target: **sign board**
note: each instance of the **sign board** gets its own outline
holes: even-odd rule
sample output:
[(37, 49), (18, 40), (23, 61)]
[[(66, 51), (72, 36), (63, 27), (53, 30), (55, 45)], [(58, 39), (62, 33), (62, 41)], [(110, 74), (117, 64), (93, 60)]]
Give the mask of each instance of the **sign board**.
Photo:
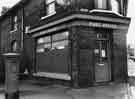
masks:
[(118, 28), (118, 25), (116, 24), (105, 23), (93, 22), (89, 22), (89, 26), (96, 27), (107, 28), (111, 28), (115, 29)]

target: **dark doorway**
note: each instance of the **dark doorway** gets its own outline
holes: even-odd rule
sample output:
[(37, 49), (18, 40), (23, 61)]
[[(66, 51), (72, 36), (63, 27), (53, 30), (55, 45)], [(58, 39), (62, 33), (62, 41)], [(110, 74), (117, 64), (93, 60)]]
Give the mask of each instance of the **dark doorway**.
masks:
[(108, 36), (109, 38), (108, 34), (104, 33), (99, 33), (98, 32), (97, 37), (96, 43), (94, 51), (95, 55), (95, 81), (98, 82), (107, 82), (111, 80), (111, 68), (110, 53), (111, 51), (109, 50), (111, 50), (109, 46), (110, 46), (109, 40)]

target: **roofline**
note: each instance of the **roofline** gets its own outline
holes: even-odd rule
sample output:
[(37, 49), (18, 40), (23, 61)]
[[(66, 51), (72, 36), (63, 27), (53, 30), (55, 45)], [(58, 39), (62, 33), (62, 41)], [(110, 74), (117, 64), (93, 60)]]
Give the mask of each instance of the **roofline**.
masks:
[[(57, 25), (63, 22), (66, 22), (70, 20), (77, 19), (90, 20), (101, 21), (110, 22), (124, 24), (126, 25), (127, 23), (127, 25), (130, 24), (130, 18), (127, 17), (123, 17), (119, 16), (119, 18), (114, 18), (106, 17), (91, 15), (77, 14), (73, 14), (68, 16), (53, 22), (47, 23), (49, 24), (39, 26), (35, 28), (30, 29), (29, 32), (29, 33), (33, 33), (41, 30), (47, 28), (51, 27), (55, 25)], [(124, 18), (125, 20), (122, 19)]]
[(31, 0), (21, 0), (12, 7), (4, 14), (0, 16), (0, 21), (2, 21), (5, 17), (9, 15), (13, 12), (17, 10), (19, 9), (17, 8), (21, 8), (29, 1)]

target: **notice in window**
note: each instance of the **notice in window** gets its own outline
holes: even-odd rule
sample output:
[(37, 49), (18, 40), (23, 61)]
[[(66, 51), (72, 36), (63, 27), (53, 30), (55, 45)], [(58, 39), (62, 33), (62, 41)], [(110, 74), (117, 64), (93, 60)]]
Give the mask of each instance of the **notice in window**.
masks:
[(95, 49), (94, 52), (95, 54), (99, 54), (99, 49)]
[(102, 57), (106, 57), (106, 55), (105, 50), (102, 50), (101, 53)]

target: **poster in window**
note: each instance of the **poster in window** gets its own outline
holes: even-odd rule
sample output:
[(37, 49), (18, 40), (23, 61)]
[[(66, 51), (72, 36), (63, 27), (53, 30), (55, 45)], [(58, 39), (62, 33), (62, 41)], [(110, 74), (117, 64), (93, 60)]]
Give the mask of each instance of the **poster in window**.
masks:
[(103, 58), (106, 57), (106, 53), (104, 49), (101, 51), (101, 54)]
[(95, 49), (94, 52), (95, 54), (99, 54), (99, 49)]

